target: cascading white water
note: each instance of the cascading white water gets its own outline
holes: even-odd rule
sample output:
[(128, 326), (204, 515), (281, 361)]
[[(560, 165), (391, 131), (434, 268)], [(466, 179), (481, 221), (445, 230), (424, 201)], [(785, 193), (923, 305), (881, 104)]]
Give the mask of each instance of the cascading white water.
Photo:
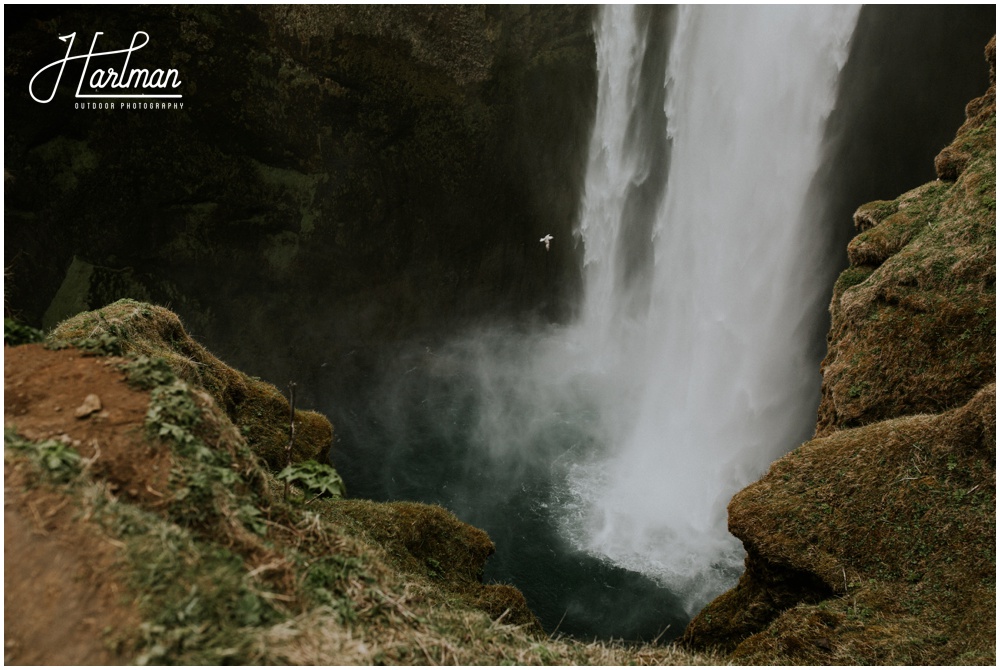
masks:
[[(683, 595), (690, 612), (730, 585), (742, 566), (742, 548), (726, 529), (726, 504), (732, 495), (810, 433), (819, 392), (818, 363), (803, 332), (823, 316), (814, 309), (828, 289), (817, 267), (825, 237), (810, 227), (809, 185), (820, 164), (824, 124), (834, 105), (838, 75), (845, 62), (859, 8), (842, 6), (703, 6), (678, 8), (673, 35), (651, 32), (633, 7), (613, 6), (602, 9), (597, 28), (599, 95), (579, 231), (585, 246), (585, 300), (579, 322), (564, 333), (595, 388), (601, 432), (610, 445), (599, 457), (570, 467), (568, 515), (562, 529), (579, 548), (627, 568), (651, 575)], [(660, 125), (647, 137), (635, 130), (642, 99), (643, 69), (655, 40), (671, 40), (666, 69), (653, 84), (664, 87), (665, 106), (651, 115)], [(630, 203), (643, 188), (655, 204), (650, 225), (635, 225)], [(653, 169), (648, 147), (660, 141), (669, 155), (669, 168)], [(630, 250), (653, 249), (648, 268)]]
[[(514, 545), (528, 563), (517, 567), (517, 582), (551, 626), (651, 637), (661, 631), (664, 615), (682, 619), (733, 584), (742, 568), (743, 548), (726, 530), (726, 505), (731, 496), (812, 432), (820, 387), (817, 333), (825, 317), (833, 234), (818, 227), (820, 200), (810, 201), (810, 187), (821, 161), (823, 136), (859, 9), (815, 6), (637, 8), (613, 6), (602, 9), (597, 24), (598, 100), (579, 228), (585, 251), (584, 300), (576, 322), (529, 333), (482, 326), (435, 351), (423, 350), (389, 384), (378, 410), (404, 467), (388, 467), (393, 483), (420, 491), (445, 464), (455, 472), (433, 490), (433, 499), (501, 538), (497, 558)], [(618, 603), (617, 622), (598, 621), (614, 599), (648, 592), (646, 604)], [(649, 604), (669, 601), (669, 616)], [(646, 608), (635, 621), (624, 621), (632, 610)], [(667, 588), (657, 593), (646, 577)], [(434, 455), (423, 461), (410, 453)]]

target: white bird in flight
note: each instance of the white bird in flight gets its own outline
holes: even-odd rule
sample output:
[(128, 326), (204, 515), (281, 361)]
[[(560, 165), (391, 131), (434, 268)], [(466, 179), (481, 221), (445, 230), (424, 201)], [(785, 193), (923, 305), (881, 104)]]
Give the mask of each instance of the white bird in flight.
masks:
[(553, 238), (552, 234), (548, 234), (539, 240), (544, 243), (546, 251), (550, 251), (550, 243)]

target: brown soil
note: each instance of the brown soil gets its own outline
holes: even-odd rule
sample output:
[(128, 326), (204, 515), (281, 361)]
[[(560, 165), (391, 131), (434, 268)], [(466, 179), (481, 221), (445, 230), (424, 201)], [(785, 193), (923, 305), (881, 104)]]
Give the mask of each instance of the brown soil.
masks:
[[(118, 544), (77, 513), (72, 499), (34, 481), (34, 475), (21, 463), (4, 460), (4, 604), (5, 664), (65, 665), (126, 663), (129, 659), (128, 639), (135, 639), (139, 617), (123, 585)], [(119, 495), (155, 502), (170, 473), (169, 453), (134, 437), (142, 432), (149, 394), (127, 387), (113, 359), (86, 357), (76, 350), (49, 351), (37, 345), (4, 348), (5, 393), (4, 404), (5, 427), (15, 427), (20, 434), (32, 440), (56, 438), (74, 446), (90, 464), (85, 466), (100, 474)], [(90, 393), (99, 396), (103, 408), (79, 419), (74, 414)]]
[(78, 518), (70, 498), (40, 487), (25, 489), (28, 477), (18, 465), (5, 464), (4, 543), (4, 630), (5, 640), (4, 663), (8, 665), (102, 665), (127, 663), (130, 655), (127, 640), (134, 638), (139, 619), (129, 604), (117, 566), (118, 548), (91, 523)]
[[(120, 493), (131, 499), (153, 502), (162, 497), (170, 473), (171, 461), (169, 448), (152, 444), (143, 439), (149, 394), (123, 384), (124, 374), (116, 366), (121, 359), (85, 356), (77, 349), (48, 350), (39, 345), (25, 345), (5, 348), (4, 422), (6, 427), (15, 427), (18, 433), (31, 440), (59, 439), (75, 447), (84, 459), (93, 459), (91, 467), (94, 474), (109, 482), (113, 492)], [(82, 418), (74, 415), (92, 393), (100, 399), (102, 409)]]

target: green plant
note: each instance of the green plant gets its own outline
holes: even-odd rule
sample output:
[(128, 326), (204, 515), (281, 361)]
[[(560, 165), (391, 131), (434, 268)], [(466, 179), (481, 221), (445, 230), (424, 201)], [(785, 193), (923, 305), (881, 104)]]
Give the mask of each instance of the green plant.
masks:
[(168, 385), (156, 387), (152, 392), (146, 419), (147, 428), (154, 437), (170, 438), (180, 446), (191, 445), (196, 439), (191, 430), (201, 421), (201, 413), (189, 392), (187, 385), (179, 380)]
[(260, 508), (249, 502), (245, 502), (239, 506), (238, 512), (238, 516), (241, 522), (255, 533), (262, 536), (266, 534), (267, 528), (266, 520)]
[(5, 447), (14, 449), (27, 455), (44, 471), (56, 481), (61, 482), (69, 481), (80, 472), (81, 457), (78, 452), (68, 445), (58, 440), (50, 439), (38, 442), (33, 442), (18, 435), (14, 429), (5, 428), (4, 435)]
[(5, 317), (4, 322), (4, 343), (9, 346), (14, 346), (31, 343), (40, 342), (44, 339), (45, 335), (43, 331), (37, 329), (21, 323), (11, 318)]
[(176, 376), (166, 360), (162, 358), (139, 355), (120, 366), (126, 373), (128, 382), (135, 387), (148, 390), (160, 386), (168, 385), (175, 381)]
[(122, 343), (116, 335), (105, 331), (89, 337), (65, 339), (59, 338), (50, 339), (45, 343), (46, 348), (58, 350), (74, 346), (89, 355), (98, 356), (119, 356), (123, 355)]
[(305, 461), (300, 463), (289, 465), (276, 475), (279, 480), (286, 481), (298, 486), (308, 497), (326, 497), (341, 498), (346, 495), (346, 490), (343, 480), (332, 466), (314, 461)]
[[(202, 412), (185, 382), (175, 380), (167, 385), (155, 387), (150, 395), (150, 403), (146, 417), (146, 426), (151, 437), (169, 440), (180, 459), (176, 461), (171, 474), (171, 481), (174, 492), (169, 509), (173, 520), (186, 527), (208, 528), (219, 519), (231, 513), (243, 524), (259, 535), (266, 533), (266, 524), (251, 495), (247, 498), (241, 494), (243, 480), (234, 468), (233, 456), (224, 449), (211, 447), (194, 432), (202, 421)], [(159, 377), (164, 371), (153, 361), (140, 367), (146, 371), (152, 370)]]

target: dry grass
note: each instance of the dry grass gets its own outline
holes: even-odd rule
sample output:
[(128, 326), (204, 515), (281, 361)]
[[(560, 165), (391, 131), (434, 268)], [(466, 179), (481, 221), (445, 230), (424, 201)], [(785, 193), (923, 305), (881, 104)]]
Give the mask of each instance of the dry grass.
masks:
[(450, 665), (724, 665), (726, 661), (719, 655), (685, 651), (672, 645), (635, 647), (609, 642), (584, 643), (565, 639), (554, 639), (527, 637), (520, 628), (496, 622), (480, 613), (459, 610), (430, 612), (427, 624), (413, 619), (419, 615), (407, 610), (383, 625), (356, 629), (343, 629), (322, 610), (314, 610), (292, 621), (288, 621), (265, 632), (260, 642), (261, 653), (288, 663), (314, 665), (328, 663), (332, 652), (345, 664)]

